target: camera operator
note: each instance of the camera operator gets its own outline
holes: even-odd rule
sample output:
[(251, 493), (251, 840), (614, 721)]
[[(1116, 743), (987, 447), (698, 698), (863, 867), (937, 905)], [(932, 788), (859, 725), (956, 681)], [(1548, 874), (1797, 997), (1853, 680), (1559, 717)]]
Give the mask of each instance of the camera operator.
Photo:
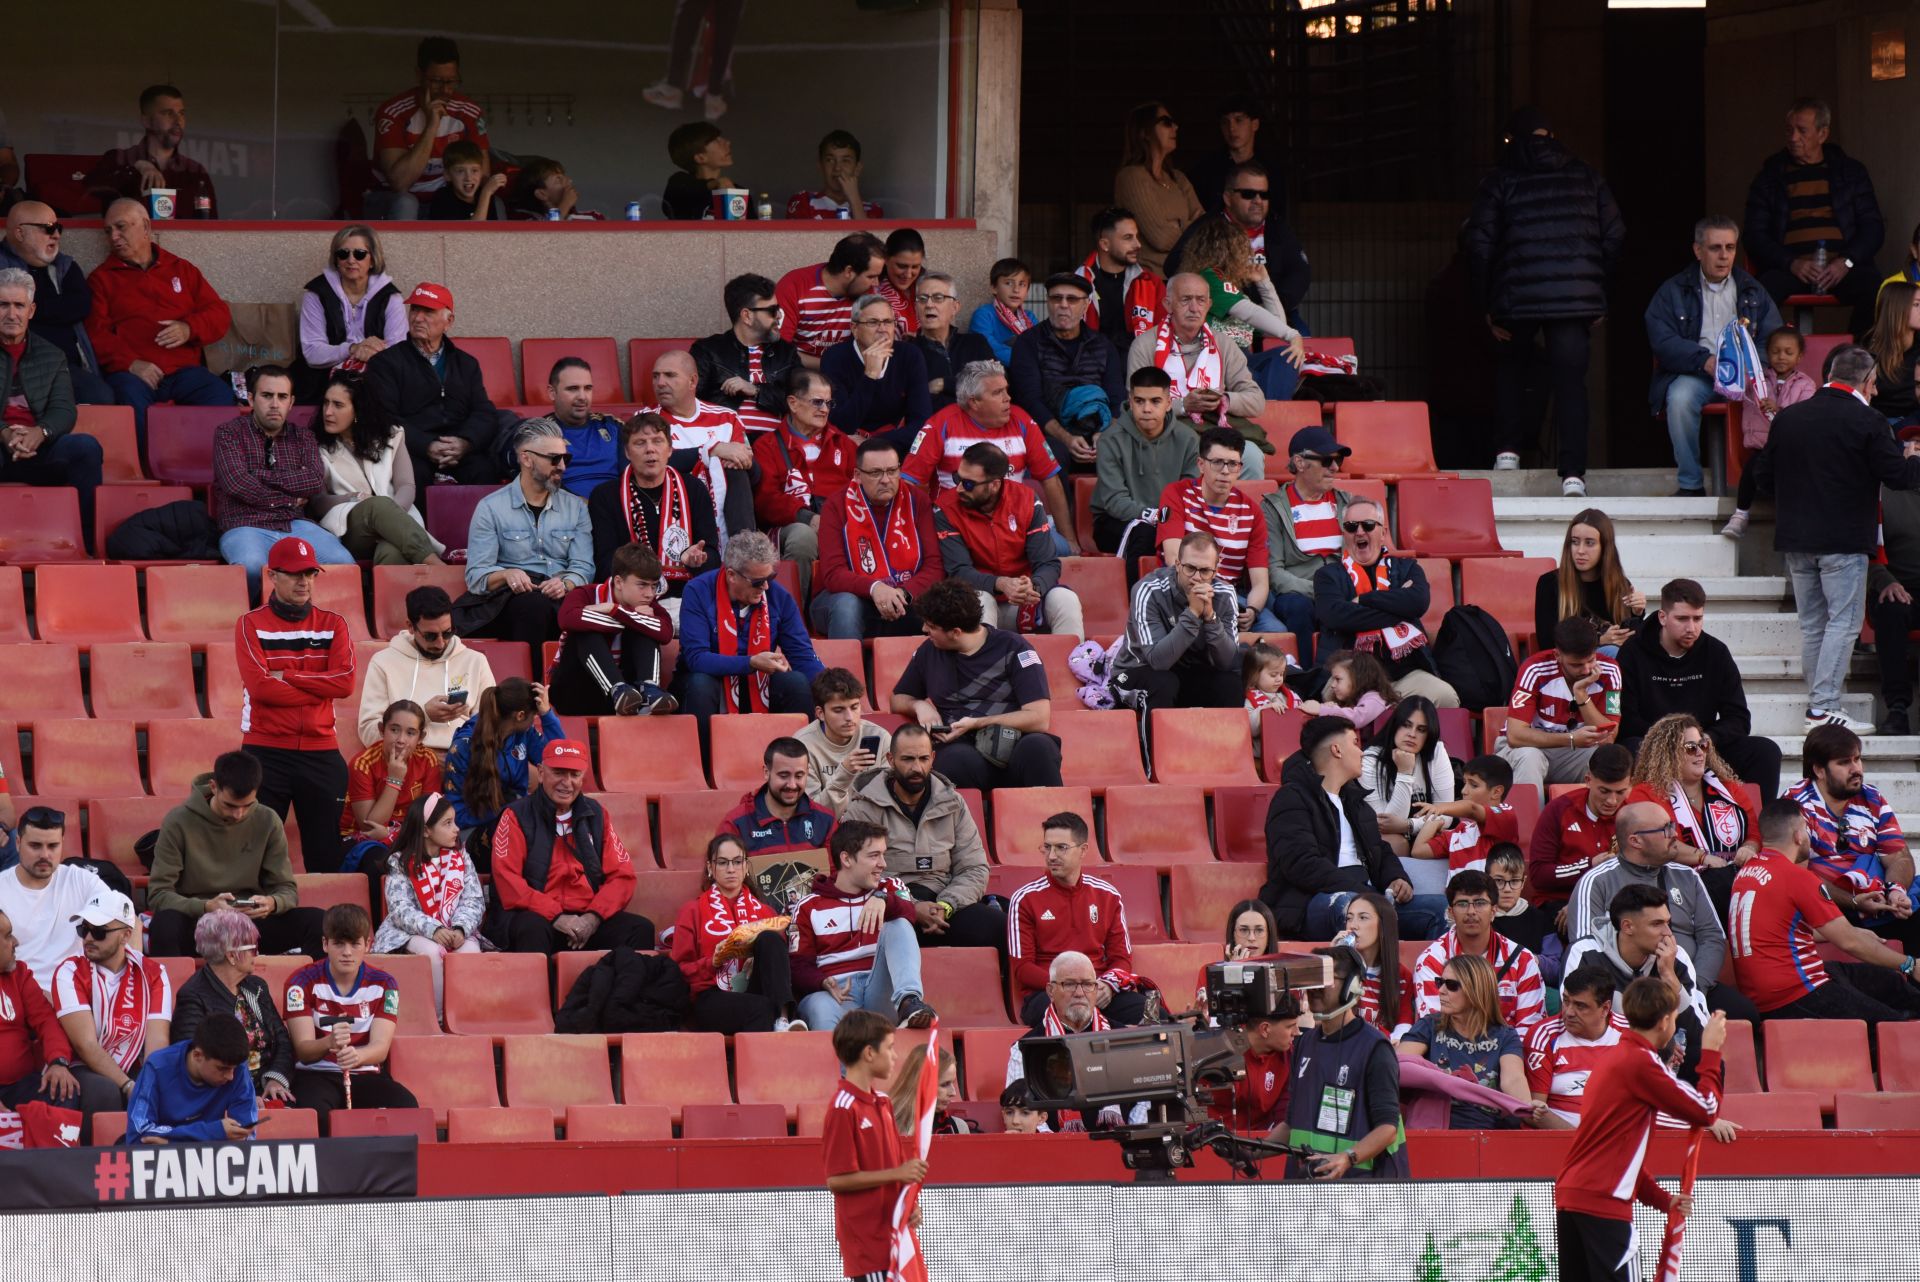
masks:
[(1336, 946), (1312, 950), (1333, 960), (1333, 985), (1310, 991), (1308, 1004), (1316, 1025), (1296, 1041), (1287, 1109), (1288, 1141), (1323, 1153), (1310, 1161), (1289, 1156), (1285, 1172), (1288, 1179), (1405, 1178), (1408, 1174), (1399, 1098), (1398, 1056), (1384, 1035), (1360, 1018), (1356, 1012), (1365, 981), (1364, 961), (1352, 947)]
[(1290, 1051), (1299, 1032), (1300, 1008), (1297, 996), (1289, 989), (1271, 1012), (1248, 1021), (1244, 1028), (1249, 1044), (1244, 1056), (1245, 1076), (1230, 1087), (1215, 1089), (1208, 1103), (1208, 1116), (1225, 1123), (1236, 1132), (1286, 1141), (1290, 1078)]

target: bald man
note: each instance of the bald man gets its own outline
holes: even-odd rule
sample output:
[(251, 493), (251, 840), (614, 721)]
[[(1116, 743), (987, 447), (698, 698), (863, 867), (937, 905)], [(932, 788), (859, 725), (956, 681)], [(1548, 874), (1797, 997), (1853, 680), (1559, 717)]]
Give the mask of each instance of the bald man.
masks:
[(1674, 861), (1680, 845), (1672, 815), (1658, 803), (1639, 801), (1622, 806), (1615, 816), (1616, 857), (1594, 865), (1576, 884), (1569, 903), (1566, 933), (1571, 942), (1596, 934), (1609, 923), (1610, 906), (1623, 888), (1630, 885), (1650, 886), (1667, 904), (1672, 935), (1692, 958), (1700, 989), (1706, 992), (1713, 1009), (1723, 1009), (1736, 1018), (1748, 1017), (1735, 988), (1719, 983), (1726, 954), (1726, 935), (1698, 870)]
[(114, 396), (102, 373), (85, 329), (93, 294), (78, 263), (61, 249), (63, 229), (53, 208), (41, 202), (27, 199), (15, 205), (7, 214), (4, 242), (0, 240), (0, 266), (26, 270), (35, 280), (35, 313), (30, 322), (30, 332), (58, 349), (67, 361), (75, 402), (86, 404), (114, 404)]
[(652, 408), (669, 423), (673, 448), (670, 465), (701, 477), (711, 491), (728, 534), (756, 528), (751, 479), (753, 456), (743, 423), (733, 410), (697, 398), (698, 370), (694, 358), (685, 351), (672, 351), (659, 356), (651, 376), (656, 403)]
[(218, 406), (236, 403), (230, 383), (203, 366), (203, 348), (225, 336), (231, 325), (230, 309), (195, 266), (156, 243), (145, 208), (139, 201), (122, 198), (109, 204), (104, 219), (110, 256), (89, 277), (93, 298), (85, 329), (117, 402), (132, 407), (141, 446), (145, 449), (147, 407), (158, 402)]

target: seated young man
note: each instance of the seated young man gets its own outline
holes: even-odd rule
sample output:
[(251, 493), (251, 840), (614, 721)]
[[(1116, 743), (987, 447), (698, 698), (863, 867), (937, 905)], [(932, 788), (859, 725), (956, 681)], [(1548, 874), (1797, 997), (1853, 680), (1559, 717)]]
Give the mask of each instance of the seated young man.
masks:
[(861, 709), (867, 692), (861, 677), (844, 668), (827, 668), (813, 679), (814, 718), (794, 736), (807, 749), (810, 766), (805, 790), (813, 800), (839, 813), (852, 794), (855, 777), (881, 763), (890, 749), (891, 732), (862, 716)]
[(808, 893), (793, 905), (790, 937), (793, 984), (801, 995), (799, 1013), (810, 1029), (830, 1032), (848, 1012), (861, 1009), (893, 1015), (904, 1027), (928, 1027), (936, 1013), (923, 999), (920, 949), (913, 927), (915, 902), (904, 886), (886, 875), (886, 833), (876, 825), (851, 821), (837, 826), (827, 844), (832, 872), (819, 874)]
[(326, 958), (296, 970), (288, 981), (283, 1002), (298, 1065), (292, 1079), (296, 1106), (317, 1111), (323, 1127), (331, 1110), (351, 1105), (363, 1108), (411, 1108), (418, 1105), (414, 1095), (391, 1077), (388, 1059), (399, 1016), (400, 989), (390, 973), (365, 964), (372, 946), (373, 928), (367, 911), (356, 904), (338, 904), (327, 910), (322, 929)]
[(678, 701), (660, 686), (660, 650), (673, 638), (673, 623), (656, 599), (663, 569), (655, 553), (643, 543), (633, 542), (615, 551), (607, 580), (582, 586), (569, 590), (560, 607), (561, 646), (549, 676), (549, 694), (555, 711), (565, 715), (666, 715), (678, 710)]
[(1448, 910), (1453, 926), (1422, 953), (1414, 969), (1415, 1010), (1422, 1016), (1440, 1013), (1440, 980), (1447, 963), (1460, 954), (1480, 956), (1494, 972), (1502, 1021), (1522, 1034), (1545, 1015), (1545, 986), (1534, 954), (1493, 930), (1496, 896), (1491, 879), (1477, 868), (1458, 872), (1447, 885)]

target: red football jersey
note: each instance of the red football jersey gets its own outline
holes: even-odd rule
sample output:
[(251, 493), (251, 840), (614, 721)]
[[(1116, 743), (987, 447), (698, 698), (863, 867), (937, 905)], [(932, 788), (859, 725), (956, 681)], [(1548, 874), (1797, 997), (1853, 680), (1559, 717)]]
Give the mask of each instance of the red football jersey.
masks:
[(1453, 827), (1437, 833), (1429, 842), (1429, 849), (1448, 858), (1449, 875), (1469, 868), (1484, 871), (1487, 857), (1495, 845), (1506, 843), (1519, 844), (1517, 813), (1512, 805), (1503, 803), (1488, 809), (1486, 820), (1482, 825), (1464, 819), (1457, 821)]
[(1809, 869), (1777, 851), (1765, 848), (1741, 867), (1732, 885), (1728, 915), (1728, 945), (1738, 988), (1766, 1014), (1803, 997), (1827, 981), (1814, 930), (1842, 916), (1825, 883)]
[[(1572, 705), (1574, 693), (1561, 671), (1556, 651), (1548, 650), (1532, 657), (1520, 668), (1508, 707), (1510, 717), (1543, 731), (1559, 733), (1568, 731), (1581, 718)], [(1582, 693), (1585, 698), (1599, 700), (1601, 709), (1608, 718), (1619, 718), (1622, 681), (1620, 669), (1614, 661), (1603, 657), (1595, 660), (1595, 672), (1583, 685)]]
[[(822, 1134), (823, 1165), (827, 1177), (898, 1167), (903, 1160), (902, 1141), (887, 1095), (881, 1091), (868, 1092), (842, 1079), (829, 1106)], [(901, 1186), (891, 1183), (852, 1193), (834, 1194), (835, 1231), (847, 1277), (854, 1278), (887, 1271), (891, 1260), (893, 1203)]]
[(1528, 853), (1529, 894), (1536, 903), (1559, 903), (1569, 899), (1580, 876), (1609, 856), (1615, 833), (1615, 817), (1594, 815), (1584, 789), (1551, 799), (1538, 818)]
[(1564, 1121), (1579, 1124), (1587, 1082), (1611, 1049), (1618, 1045), (1627, 1023), (1615, 1013), (1600, 1038), (1590, 1040), (1574, 1036), (1557, 1016), (1536, 1024), (1526, 1037), (1526, 1075), (1531, 1093), (1546, 1095), (1549, 1108)]
[(1267, 524), (1258, 506), (1238, 489), (1230, 489), (1226, 503), (1215, 508), (1204, 500), (1201, 483), (1192, 477), (1170, 482), (1159, 497), (1168, 517), (1158, 526), (1155, 537), (1156, 545), (1179, 539), (1195, 529), (1204, 529), (1213, 535), (1219, 546), (1218, 577), (1230, 582), (1238, 578), (1253, 557), (1260, 568), (1266, 568)]
[[(416, 195), (431, 195), (445, 185), (444, 152), (449, 143), (463, 140), (472, 142), (483, 152), (491, 151), (484, 115), (478, 103), (456, 92), (446, 97), (444, 114), (438, 124), (429, 159), (408, 190)], [(375, 116), (375, 157), (382, 150), (411, 149), (425, 130), (427, 117), (418, 104), (419, 90), (409, 89), (391, 98), (381, 105)]]

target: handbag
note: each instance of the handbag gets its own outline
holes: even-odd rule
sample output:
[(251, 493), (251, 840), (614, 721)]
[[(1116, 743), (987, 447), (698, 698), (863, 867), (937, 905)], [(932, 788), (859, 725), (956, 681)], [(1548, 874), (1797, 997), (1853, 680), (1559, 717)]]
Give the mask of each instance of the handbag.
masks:
[(471, 636), (490, 626), (503, 612), (512, 589), (504, 584), (482, 593), (466, 592), (454, 602), (451, 614), (454, 632), (461, 637)]
[(982, 727), (974, 733), (974, 748), (993, 767), (1003, 769), (1009, 765), (1011, 757), (1024, 732), (1002, 724), (996, 724)]

